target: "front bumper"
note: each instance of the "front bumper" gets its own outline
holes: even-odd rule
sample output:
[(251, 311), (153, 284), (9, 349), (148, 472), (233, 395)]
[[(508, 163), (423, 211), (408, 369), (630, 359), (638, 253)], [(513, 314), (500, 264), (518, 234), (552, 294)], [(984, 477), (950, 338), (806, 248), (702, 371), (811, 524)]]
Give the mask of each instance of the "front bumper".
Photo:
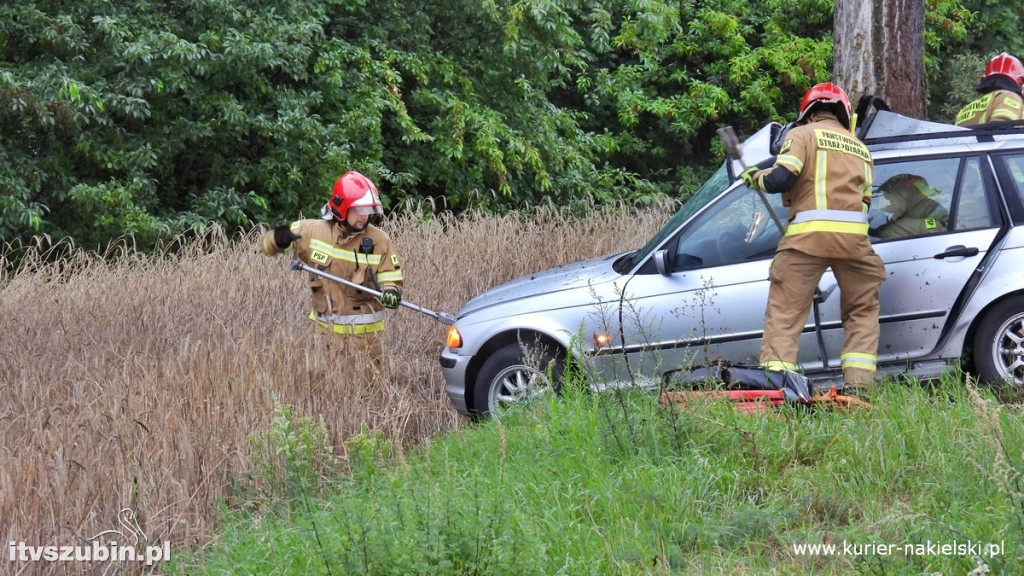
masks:
[(457, 412), (466, 415), (470, 414), (466, 396), (466, 373), (472, 357), (456, 354), (446, 347), (440, 352), (439, 359), (441, 369), (445, 382), (445, 391)]

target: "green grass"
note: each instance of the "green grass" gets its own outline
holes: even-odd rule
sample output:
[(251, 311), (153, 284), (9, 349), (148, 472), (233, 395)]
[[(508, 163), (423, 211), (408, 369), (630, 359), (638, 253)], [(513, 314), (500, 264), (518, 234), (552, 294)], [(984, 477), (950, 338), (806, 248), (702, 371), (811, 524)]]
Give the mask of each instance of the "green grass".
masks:
[[(479, 575), (730, 574), (1020, 574), (1024, 569), (1024, 496), (1021, 492), (1024, 431), (1019, 407), (997, 402), (990, 394), (950, 381), (933, 387), (886, 382), (874, 396), (876, 409), (844, 412), (793, 407), (746, 415), (719, 401), (680, 409), (659, 407), (655, 396), (639, 392), (598, 395), (570, 393), (434, 439), (398, 456), (383, 438), (367, 430), (347, 442), (348, 474), (333, 478), (328, 489), (309, 490), (318, 483), (294, 480), (303, 490), (249, 491), (245, 506), (222, 510), (218, 533), (203, 549), (178, 555), (168, 572), (186, 574)], [(796, 544), (862, 545), (917, 545), (917, 553), (798, 555)], [(986, 548), (943, 554), (938, 545), (1002, 544), (1005, 554), (990, 557)]]

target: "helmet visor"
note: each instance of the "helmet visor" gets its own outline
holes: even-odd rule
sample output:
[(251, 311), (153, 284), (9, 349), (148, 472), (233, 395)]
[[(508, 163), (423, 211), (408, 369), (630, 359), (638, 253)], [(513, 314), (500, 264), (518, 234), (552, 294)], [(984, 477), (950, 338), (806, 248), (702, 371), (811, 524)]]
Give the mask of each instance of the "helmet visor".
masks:
[(356, 212), (355, 213), (360, 215), (364, 215), (383, 214), (379, 206), (354, 206), (349, 209)]

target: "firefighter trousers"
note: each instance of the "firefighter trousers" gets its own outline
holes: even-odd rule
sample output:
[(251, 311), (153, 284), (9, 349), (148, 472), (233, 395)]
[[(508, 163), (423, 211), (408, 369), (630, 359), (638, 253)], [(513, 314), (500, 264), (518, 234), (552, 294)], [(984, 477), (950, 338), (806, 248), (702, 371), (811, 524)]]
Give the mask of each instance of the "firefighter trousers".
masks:
[(321, 327), (316, 327), (317, 332), (327, 341), (328, 353), (339, 362), (339, 366), (344, 367), (341, 371), (347, 377), (354, 378), (365, 383), (371, 383), (381, 378), (385, 359), (383, 344), (381, 337), (383, 332), (370, 332), (358, 334), (344, 334), (334, 333)]
[(826, 258), (813, 256), (796, 250), (787, 249), (777, 252), (769, 272), (770, 285), (760, 357), (761, 364), (770, 368), (796, 370), (800, 337), (812, 306), (815, 289), (825, 271), (831, 267), (840, 291), (840, 309), (845, 338), (840, 357), (844, 378), (844, 384), (851, 387), (864, 386), (873, 382), (876, 370), (879, 335), (879, 298), (880, 284), (885, 278), (884, 263), (874, 251), (856, 259)]

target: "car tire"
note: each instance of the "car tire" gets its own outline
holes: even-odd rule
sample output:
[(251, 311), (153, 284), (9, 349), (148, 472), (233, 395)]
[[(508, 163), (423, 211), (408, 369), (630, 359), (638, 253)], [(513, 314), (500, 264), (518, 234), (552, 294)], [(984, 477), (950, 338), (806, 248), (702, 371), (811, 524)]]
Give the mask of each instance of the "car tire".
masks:
[[(524, 404), (538, 397), (551, 393), (557, 393), (561, 385), (564, 372), (564, 362), (555, 352), (545, 347), (532, 354), (524, 350), (522, 345), (517, 343), (504, 346), (496, 351), (483, 364), (476, 379), (472, 401), (475, 412), (481, 415), (491, 413), (500, 407), (516, 404)], [(549, 381), (549, 371), (553, 382)]]
[(1024, 385), (1024, 297), (1016, 297), (1000, 303), (987, 312), (980, 323), (973, 344), (973, 361), (982, 383), (1007, 383), (1019, 386)]

